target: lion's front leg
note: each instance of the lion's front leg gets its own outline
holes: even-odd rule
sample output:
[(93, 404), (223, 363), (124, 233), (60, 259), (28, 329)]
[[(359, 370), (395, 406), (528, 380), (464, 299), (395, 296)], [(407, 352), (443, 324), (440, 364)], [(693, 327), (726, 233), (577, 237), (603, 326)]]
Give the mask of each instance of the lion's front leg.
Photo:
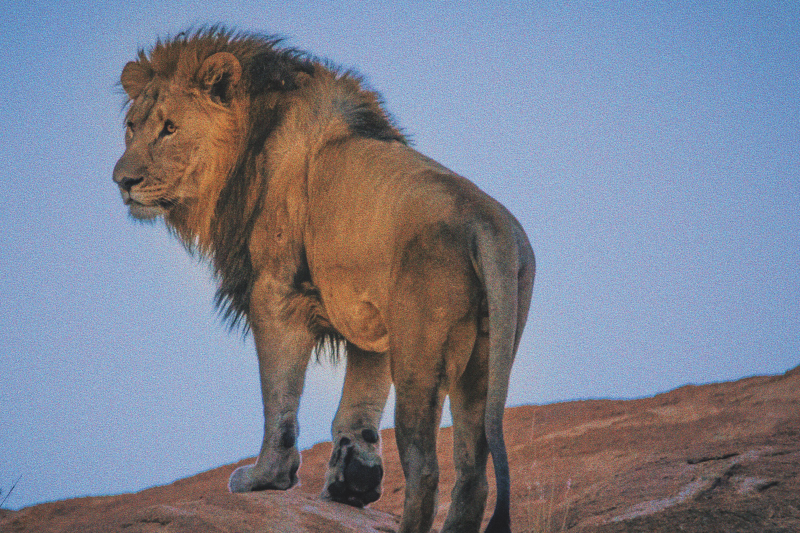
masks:
[(229, 488), (231, 492), (244, 492), (269, 489), (285, 490), (295, 485), (298, 479), (296, 474), (300, 464), (300, 455), (296, 445), (298, 430), (297, 413), (304, 382), (306, 369), (315, 341), (303, 316), (283, 316), (281, 302), (267, 293), (253, 299), (253, 307), (249, 317), (258, 355), (264, 410), (264, 437), (260, 453), (255, 464), (238, 468), (230, 477)]
[(366, 352), (350, 344), (347, 351), (347, 367), (342, 399), (332, 426), (333, 449), (327, 472), (322, 497), (355, 506), (361, 507), (375, 501), (380, 497), (383, 468), (380, 453), (381, 449), (379, 425), (391, 384), (389, 357), (385, 354)]

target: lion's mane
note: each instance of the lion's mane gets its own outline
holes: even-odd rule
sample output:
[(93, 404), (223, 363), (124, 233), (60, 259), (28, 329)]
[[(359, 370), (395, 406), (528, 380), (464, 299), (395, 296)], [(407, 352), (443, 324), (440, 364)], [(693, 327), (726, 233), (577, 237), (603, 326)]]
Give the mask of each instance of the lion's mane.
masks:
[[(239, 118), (247, 125), (244, 149), (228, 173), (214, 178), (222, 181), (209, 190), (217, 192), (202, 199), (207, 208), (198, 210), (172, 209), (166, 221), (188, 249), (211, 259), (219, 284), (215, 302), (222, 316), (232, 327), (242, 325), (247, 331), (246, 315), (254, 281), (254, 273), (250, 255), (250, 240), (271, 179), (262, 158), (269, 156), (264, 147), (284, 116), (284, 104), (281, 96), (287, 96), (297, 89), (301, 78), (320, 74), (337, 78), (336, 90), (347, 87), (345, 94), (338, 92), (332, 100), (353, 134), (368, 138), (406, 142), (406, 138), (383, 107), (380, 95), (363, 87), (362, 79), (352, 71), (343, 71), (329, 63), (323, 62), (300, 50), (281, 46), (283, 38), (258, 34), (234, 32), (223, 27), (214, 26), (178, 34), (173, 38), (158, 42), (149, 52), (139, 51), (137, 62), (147, 78), (190, 80), (206, 59), (220, 52), (232, 53), (243, 67), (237, 97), (250, 99), (249, 116)], [(305, 296), (316, 290), (311, 286), (307, 269), (302, 269), (294, 281), (297, 291)], [(334, 335), (327, 328), (321, 327), (321, 339)], [(213, 157), (226, 157), (219, 150)], [(320, 110), (307, 109), (309, 114)]]

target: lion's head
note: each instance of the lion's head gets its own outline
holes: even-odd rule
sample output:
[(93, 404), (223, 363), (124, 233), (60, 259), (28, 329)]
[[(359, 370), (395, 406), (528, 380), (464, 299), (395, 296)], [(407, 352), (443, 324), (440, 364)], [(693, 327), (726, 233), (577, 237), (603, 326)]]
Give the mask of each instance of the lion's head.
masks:
[[(193, 238), (208, 242), (211, 221), (221, 191), (226, 180), (238, 163), (252, 125), (249, 119), (254, 97), (287, 90), (293, 86), (295, 74), (313, 68), (295, 52), (274, 48), (278, 40), (233, 35), (229, 32), (213, 28), (158, 44), (149, 54), (140, 52), (138, 60), (129, 62), (124, 68), (120, 81), (130, 103), (126, 116), (125, 152), (115, 167), (113, 177), (132, 216), (138, 219), (152, 219), (161, 215), (182, 234), (182, 227), (190, 227)], [(269, 117), (262, 109), (259, 117)]]
[[(227, 170), (213, 167), (230, 162), (219, 162), (216, 150), (235, 153), (235, 150), (224, 150), (225, 145), (238, 145), (238, 119), (232, 96), (241, 80), (241, 64), (231, 53), (219, 52), (209, 57), (192, 73), (183, 72), (166, 78), (142, 62), (131, 62), (126, 65), (121, 78), (123, 86), (132, 103), (126, 116), (126, 150), (114, 169), (114, 179), (119, 185), (123, 199), (134, 217), (148, 219), (165, 213), (175, 206), (189, 206), (202, 197), (201, 190), (212, 173)], [(214, 152), (216, 157), (207, 157)]]

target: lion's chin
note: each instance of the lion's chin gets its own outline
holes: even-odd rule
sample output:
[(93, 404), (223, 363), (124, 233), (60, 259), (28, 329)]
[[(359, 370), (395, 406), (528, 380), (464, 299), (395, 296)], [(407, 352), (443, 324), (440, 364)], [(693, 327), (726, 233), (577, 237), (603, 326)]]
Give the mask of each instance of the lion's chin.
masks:
[(165, 210), (158, 206), (148, 206), (134, 202), (129, 204), (129, 212), (132, 217), (138, 220), (149, 221), (154, 219), (164, 214)]

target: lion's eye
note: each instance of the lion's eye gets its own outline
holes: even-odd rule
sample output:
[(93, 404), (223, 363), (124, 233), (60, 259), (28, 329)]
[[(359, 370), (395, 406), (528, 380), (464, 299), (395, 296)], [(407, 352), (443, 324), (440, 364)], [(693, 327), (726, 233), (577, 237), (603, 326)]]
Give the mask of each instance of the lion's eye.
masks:
[(164, 136), (173, 134), (177, 130), (177, 126), (170, 120), (166, 120), (164, 124), (164, 126), (161, 133), (161, 136)]

